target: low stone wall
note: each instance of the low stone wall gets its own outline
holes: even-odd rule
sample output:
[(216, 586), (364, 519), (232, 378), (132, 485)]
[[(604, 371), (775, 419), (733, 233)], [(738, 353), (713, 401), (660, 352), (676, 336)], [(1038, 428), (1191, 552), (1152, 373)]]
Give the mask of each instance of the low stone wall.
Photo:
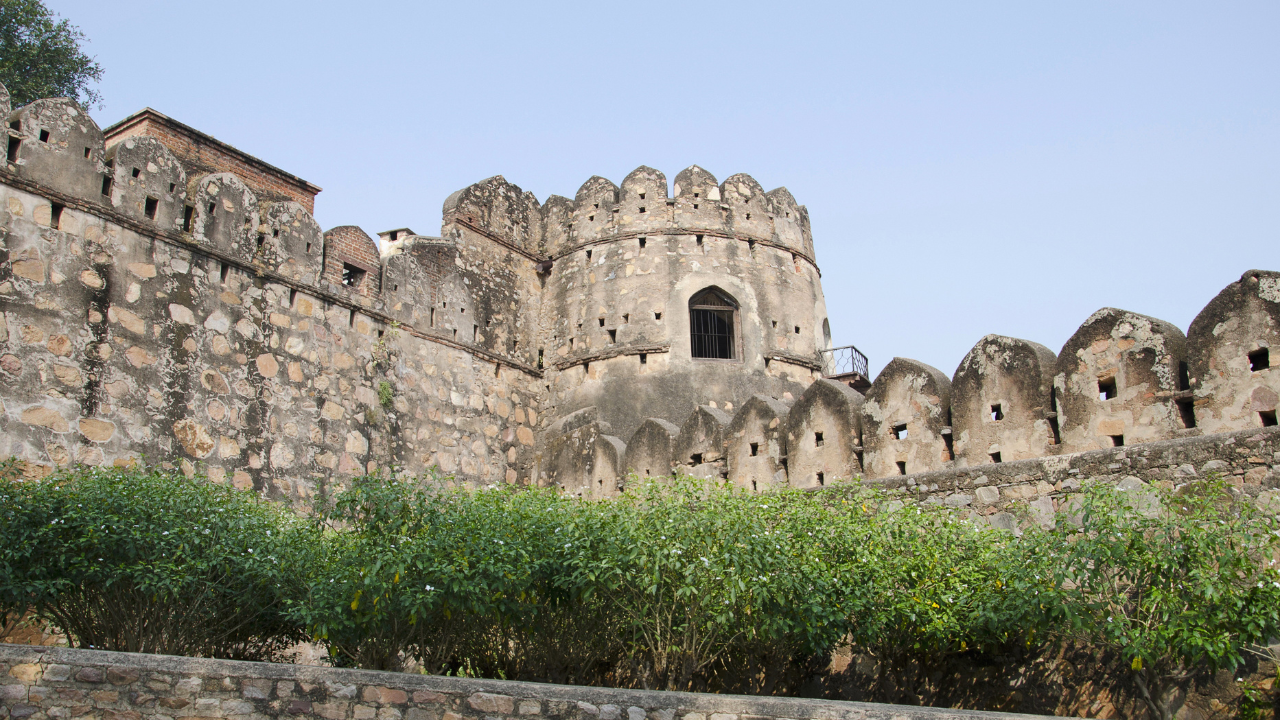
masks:
[(48, 718), (101, 718), (105, 720), (200, 718), (320, 717), (328, 720), (534, 720), (544, 717), (571, 720), (940, 720), (955, 718), (1030, 718), (1039, 716), (819, 700), (626, 690), (456, 678), (316, 667), (9, 645), (0, 645), (0, 719), (41, 720)]
[(1141, 483), (1171, 488), (1216, 472), (1229, 480), (1241, 493), (1254, 499), (1260, 506), (1280, 511), (1280, 426), (1188, 437), (1078, 453), (950, 469), (868, 481), (870, 485), (902, 494), (903, 499), (928, 504), (941, 504), (968, 510), (998, 527), (1013, 528), (1020, 519), (1028, 516), (1048, 526), (1074, 490), (1086, 482)]

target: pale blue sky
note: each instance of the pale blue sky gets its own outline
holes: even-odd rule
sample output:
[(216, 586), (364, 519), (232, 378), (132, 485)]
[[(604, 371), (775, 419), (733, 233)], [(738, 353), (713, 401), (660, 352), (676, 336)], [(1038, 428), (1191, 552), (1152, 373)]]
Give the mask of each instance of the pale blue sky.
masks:
[(1220, 289), (1251, 267), (1280, 270), (1280, 5), (1274, 2), (868, 3), (450, 3), (116, 2), (47, 0), (49, 6), (82, 28), (105, 72), (96, 118), (103, 127), (147, 105), (326, 188), (316, 201), (320, 225), (358, 224), (370, 233), (406, 225), (425, 235), (438, 233), (442, 201), (455, 189), (497, 173), (544, 199), (551, 193), (569, 196), (593, 173), (618, 181), (641, 163), (674, 175), (694, 162), (722, 178), (750, 172), (767, 190), (783, 184), (809, 209), (835, 342), (860, 346), (877, 370), (894, 356), (914, 357), (950, 374), (977, 339), (992, 332), (1035, 340), (1057, 351), (1090, 312), (1109, 305), (1160, 317), (1183, 328)]

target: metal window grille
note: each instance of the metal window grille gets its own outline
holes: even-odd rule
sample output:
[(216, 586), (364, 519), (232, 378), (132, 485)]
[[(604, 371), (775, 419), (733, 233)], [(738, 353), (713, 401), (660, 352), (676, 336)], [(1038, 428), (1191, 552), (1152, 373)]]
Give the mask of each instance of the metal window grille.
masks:
[(735, 342), (736, 326), (735, 321), (736, 305), (729, 299), (713, 289), (707, 289), (690, 300), (691, 355), (696, 358), (731, 359), (735, 358)]

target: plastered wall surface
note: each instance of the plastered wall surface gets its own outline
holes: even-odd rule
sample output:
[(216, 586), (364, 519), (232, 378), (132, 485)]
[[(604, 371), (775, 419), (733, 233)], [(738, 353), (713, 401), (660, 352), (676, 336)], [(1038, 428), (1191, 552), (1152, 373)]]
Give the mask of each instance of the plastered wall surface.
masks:
[(114, 720), (197, 717), (228, 718), (320, 717), (326, 720), (471, 720), (513, 718), (576, 720), (848, 720), (950, 720), (964, 718), (1039, 718), (1043, 716), (821, 700), (610, 689), (301, 666), (0, 644), (0, 717), (16, 720), (70, 717)]
[[(979, 341), (952, 377), (915, 360), (896, 357), (863, 393), (828, 376), (829, 321), (806, 210), (783, 188), (766, 192), (747, 174), (719, 180), (696, 165), (673, 178), (642, 165), (617, 185), (601, 176), (588, 179), (572, 197), (537, 198), (497, 175), (447, 197), (438, 238), (401, 228), (374, 236), (352, 225), (321, 230), (308, 210), (319, 188), (167, 118), (139, 114), (107, 135), (69, 99), (46, 99), (6, 112), (7, 157), (0, 180), (0, 454), (26, 460), (33, 475), (70, 463), (129, 463), (145, 459), (208, 472), (213, 478), (302, 503), (329, 484), (378, 468), (439, 469), (463, 482), (539, 484), (594, 497), (618, 493), (632, 473), (660, 478), (675, 471), (728, 480), (745, 488), (816, 487), (858, 475), (892, 484), (921, 474), (969, 472), (1019, 462), (1184, 439), (1203, 439), (1274, 426), (1280, 383), (1269, 352), (1280, 338), (1280, 273), (1251, 269), (1210, 303), (1187, 331), (1125, 310), (1104, 308), (1087, 319), (1058, 353), (1028, 340), (990, 336)], [(178, 135), (204, 149), (174, 154)], [(705, 318), (713, 316), (715, 344), (707, 345)]]

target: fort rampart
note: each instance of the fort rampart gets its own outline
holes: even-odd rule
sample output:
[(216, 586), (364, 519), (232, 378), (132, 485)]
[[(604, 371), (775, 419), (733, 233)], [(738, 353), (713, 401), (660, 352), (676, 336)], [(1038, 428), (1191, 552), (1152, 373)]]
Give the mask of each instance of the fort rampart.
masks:
[(143, 458), (206, 470), (214, 478), (303, 503), (331, 481), (378, 468), (439, 469), (467, 482), (548, 485), (591, 496), (617, 493), (629, 474), (721, 476), (746, 488), (815, 487), (857, 475), (994, 516), (1007, 510), (991, 497), (1051, 503), (1074, 476), (1124, 476), (1140, 458), (1173, 480), (1217, 463), (1260, 496), (1280, 484), (1274, 437), (1280, 378), (1269, 351), (1280, 342), (1280, 272), (1249, 271), (1210, 302), (1187, 331), (1136, 313), (1106, 308), (1089, 317), (1058, 353), (1031, 341), (992, 335), (981, 339), (951, 376), (915, 360), (895, 357), (863, 392), (824, 374), (831, 334), (806, 210), (783, 188), (766, 192), (747, 174), (720, 181), (695, 165), (668, 181), (660, 171), (639, 167), (618, 185), (594, 176), (571, 199), (552, 195), (544, 203), (498, 176), (462, 189), (445, 200), (439, 238), (404, 229), (382, 232), (380, 245), (354, 225), (322, 231), (309, 212), (317, 187), (148, 110), (104, 132), (72, 101), (48, 98), (5, 113), (8, 158), (0, 174), (0, 453), (26, 459), (33, 474), (66, 463), (129, 463)]

